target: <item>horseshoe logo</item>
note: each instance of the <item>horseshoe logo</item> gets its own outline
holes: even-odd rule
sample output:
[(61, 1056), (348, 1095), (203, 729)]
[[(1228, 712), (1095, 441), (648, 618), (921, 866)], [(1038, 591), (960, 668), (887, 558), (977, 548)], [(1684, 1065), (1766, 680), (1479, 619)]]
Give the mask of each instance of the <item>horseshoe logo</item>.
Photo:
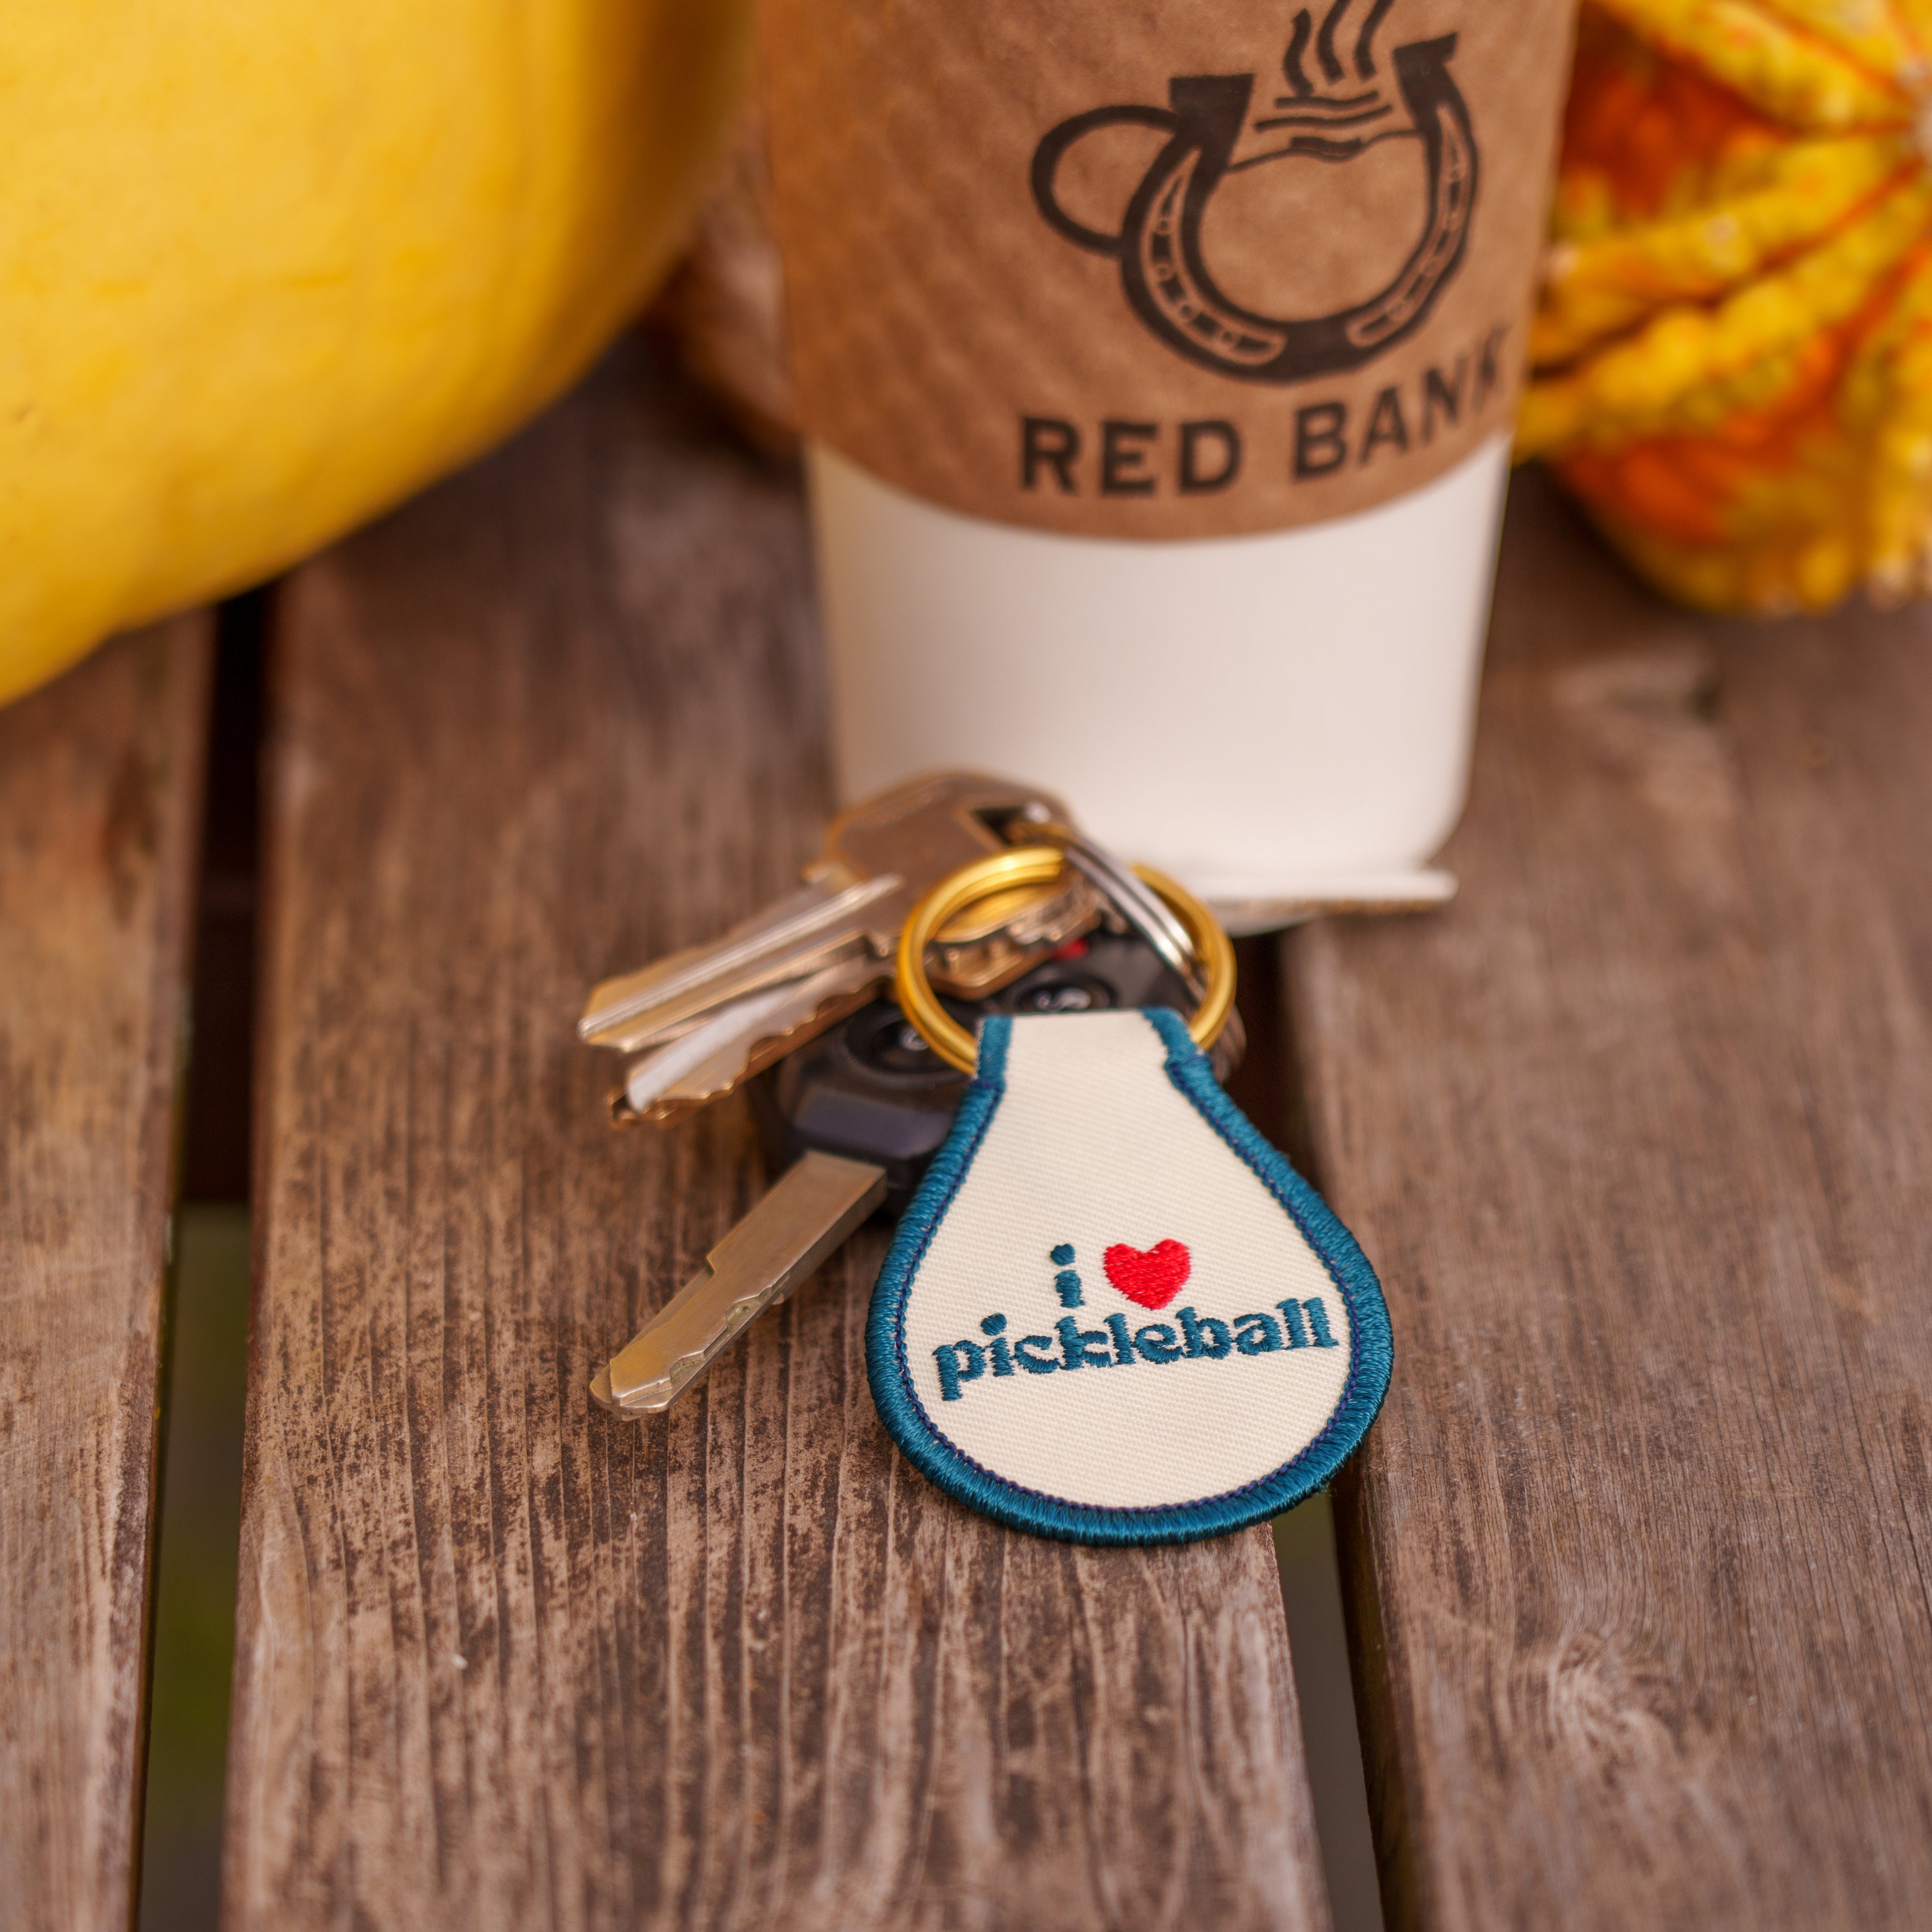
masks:
[[(1042, 215), (1059, 234), (1082, 248), (1118, 260), (1125, 296), (1142, 321), (1168, 346), (1193, 362), (1236, 379), (1282, 385), (1359, 368), (1419, 328), (1464, 256), (1478, 184), (1479, 156), (1467, 106), (1450, 72), (1455, 34), (1399, 46), (1390, 58), (1402, 112), (1373, 85), (1345, 92), (1346, 70), (1334, 45), (1337, 27), (1352, 0), (1333, 0), (1318, 34), (1306, 9), (1298, 14), (1282, 70), (1290, 90), (1251, 124), (1266, 150), (1236, 161), (1257, 77), (1253, 74), (1178, 76), (1169, 80), (1169, 106), (1118, 105), (1075, 115), (1040, 140), (1031, 163), (1031, 189)], [(1426, 166), (1426, 220), (1422, 238), (1389, 284), (1364, 302), (1316, 318), (1271, 318), (1244, 308), (1220, 291), (1204, 257), (1200, 232), (1211, 197), (1228, 175), (1268, 162), (1300, 158), (1340, 165), (1391, 139), (1420, 141)], [(1075, 220), (1058, 200), (1057, 175), (1068, 152), (1092, 133), (1122, 125), (1155, 129), (1168, 136), (1132, 195), (1118, 233), (1108, 235)], [(1355, 82), (1375, 82), (1374, 34), (1393, 0), (1375, 0), (1353, 49)], [(1318, 90), (1303, 66), (1312, 39), (1326, 88)]]

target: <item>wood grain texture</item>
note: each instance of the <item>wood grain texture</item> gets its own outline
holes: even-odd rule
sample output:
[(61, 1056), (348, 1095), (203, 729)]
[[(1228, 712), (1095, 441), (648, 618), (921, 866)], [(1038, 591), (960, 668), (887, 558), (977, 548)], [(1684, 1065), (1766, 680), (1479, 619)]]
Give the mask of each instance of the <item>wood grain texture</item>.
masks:
[(788, 884), (828, 806), (802, 520), (794, 482), (733, 452), (628, 353), (505, 454), (297, 575), (283, 597), (274, 700), (260, 1165), (262, 1224), (249, 1432), (226, 1899), (229, 1926), (811, 1928), (1325, 1926), (1279, 1589), (1266, 1534), (1155, 1555), (1076, 1551), (1002, 1533), (924, 1485), (891, 1450), (865, 1387), (862, 1316), (883, 1242), (868, 1232), (662, 1420), (616, 1421), (589, 1404), (587, 1378), (748, 1204), (758, 1184), (747, 1114), (731, 1102), (668, 1135), (610, 1133), (600, 1106), (614, 1068), (574, 1043), (572, 1020), (596, 977), (712, 933)]
[(1394, 1387), (1344, 1508), (1391, 1923), (1441, 1928), (1922, 1927), (1932, 1910), (1932, 613), (1750, 627), (1667, 613), (1625, 579), (1534, 479), (1519, 479), (1509, 518), (1471, 811), (1448, 855), (1463, 892), (1442, 916), (1310, 931), (1291, 957), (1318, 1160), (1330, 1195), (1384, 1274), (1397, 1337)]
[(194, 617), (118, 640), (44, 690), (0, 712), (0, 1924), (58, 1932), (128, 1923), (133, 1910), (145, 1719), (146, 1634), (154, 1527), (160, 1346), (209, 656), (207, 622)]

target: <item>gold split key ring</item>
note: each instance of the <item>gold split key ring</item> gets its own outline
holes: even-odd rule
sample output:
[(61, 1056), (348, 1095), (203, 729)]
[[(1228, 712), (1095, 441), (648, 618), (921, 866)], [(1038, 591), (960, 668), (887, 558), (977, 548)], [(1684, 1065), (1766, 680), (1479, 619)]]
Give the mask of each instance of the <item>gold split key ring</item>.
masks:
[[(902, 932), (897, 950), (895, 994), (908, 1020), (939, 1056), (958, 1070), (971, 1074), (976, 1066), (977, 1041), (946, 1010), (933, 991), (926, 964), (926, 950), (934, 936), (962, 910), (993, 894), (1018, 886), (1049, 884), (1058, 878), (1069, 862), (1057, 846), (1022, 846), (968, 864), (935, 886), (916, 904)], [(1212, 913), (1177, 882), (1149, 867), (1136, 866), (1132, 871), (1178, 917), (1188, 934), (1205, 989), (1188, 1026), (1190, 1036), (1204, 1052), (1212, 1046), (1229, 1022), (1235, 993), (1235, 961), (1232, 941)]]

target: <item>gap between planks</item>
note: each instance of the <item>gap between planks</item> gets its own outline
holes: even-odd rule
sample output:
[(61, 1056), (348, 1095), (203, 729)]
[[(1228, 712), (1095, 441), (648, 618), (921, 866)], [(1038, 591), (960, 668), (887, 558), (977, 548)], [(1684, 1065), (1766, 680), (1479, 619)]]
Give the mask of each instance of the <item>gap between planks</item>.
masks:
[(210, 654), (209, 620), (196, 615), (115, 640), (47, 687), (0, 711), (0, 1290), (6, 1308), (0, 1362), (0, 1922), (22, 1932), (128, 1924), (134, 1908), (145, 1728), (162, 1323)]

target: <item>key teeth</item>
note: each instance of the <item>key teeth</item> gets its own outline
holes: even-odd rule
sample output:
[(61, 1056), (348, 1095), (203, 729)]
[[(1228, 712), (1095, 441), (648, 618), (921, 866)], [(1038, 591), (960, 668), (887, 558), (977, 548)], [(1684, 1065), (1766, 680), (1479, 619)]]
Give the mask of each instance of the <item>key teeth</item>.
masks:
[(632, 1107), (627, 1094), (620, 1088), (613, 1099), (611, 1117), (614, 1124), (624, 1127), (646, 1122), (661, 1130), (675, 1126), (742, 1088), (746, 1082), (876, 998), (880, 979), (874, 975), (862, 985), (826, 992), (809, 1015), (791, 1024), (752, 1035), (730, 1049), (721, 1049), (720, 1060), (728, 1050), (742, 1054), (736, 1070), (699, 1090), (694, 1085), (701, 1068), (667, 1090), (641, 1112)]
[(658, 1414), (667, 1410), (682, 1391), (682, 1384), (669, 1387), (662, 1382), (647, 1385), (644, 1390), (630, 1392), (622, 1401), (612, 1403), (614, 1412), (631, 1417)]
[[(680, 1395), (700, 1377), (710, 1359), (703, 1353), (690, 1353), (676, 1359), (666, 1372), (617, 1396), (612, 1389), (608, 1364), (589, 1384), (591, 1395), (602, 1406), (616, 1415), (634, 1417), (659, 1414), (668, 1409)], [(741, 1321), (726, 1335), (728, 1340), (746, 1324)]]

